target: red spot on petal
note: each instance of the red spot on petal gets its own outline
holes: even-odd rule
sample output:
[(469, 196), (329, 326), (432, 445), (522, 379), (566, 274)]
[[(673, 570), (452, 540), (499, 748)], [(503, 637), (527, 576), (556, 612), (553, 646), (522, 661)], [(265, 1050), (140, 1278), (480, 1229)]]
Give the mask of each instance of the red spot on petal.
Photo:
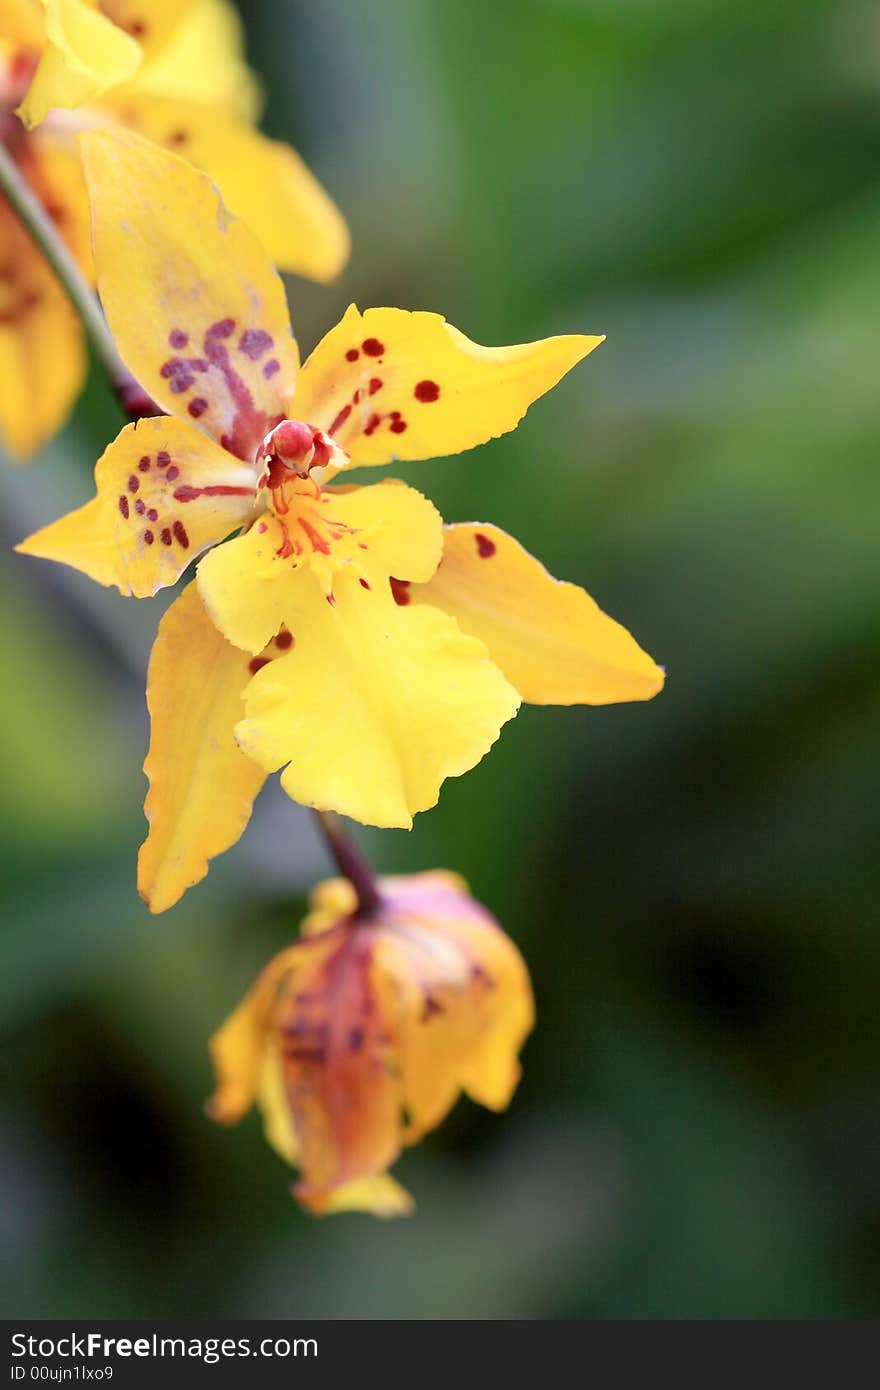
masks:
[(124, 519), (128, 519), (129, 515), (129, 504), (127, 496), (121, 495), (118, 502), (119, 510)]
[(400, 606), (407, 606), (411, 601), (411, 596), (409, 591), (410, 585), (410, 581), (401, 580), (391, 577), (389, 581), (391, 589), (395, 602)]
[(138, 467), (140, 471), (148, 471), (151, 462), (150, 457), (145, 455), (140, 458)]
[(238, 345), (241, 352), (252, 360), (256, 361), (275, 344), (270, 334), (262, 329), (248, 329), (242, 334)]
[(347, 361), (351, 362), (358, 361), (360, 354), (358, 348), (350, 348), (345, 355)]
[(235, 329), (235, 321), (231, 318), (226, 318), (216, 322), (208, 328), (206, 336), (210, 338), (227, 338), (232, 335)]
[(168, 470), (166, 476), (168, 481), (171, 482), (175, 481), (179, 476), (179, 470), (176, 465), (172, 465)]
[(258, 533), (262, 534), (266, 532), (267, 528), (267, 523), (261, 521), (257, 527)]
[(391, 432), (398, 434), (403, 433), (407, 428), (407, 422), (401, 419), (392, 420), (390, 427)]
[(176, 520), (173, 524), (173, 535), (184, 549), (189, 548), (189, 537), (183, 524), (180, 520)]
[(197, 419), (203, 414), (208, 407), (208, 403), (206, 399), (202, 397), (196, 397), (188, 403), (188, 411), (192, 418)]
[(275, 645), (280, 650), (287, 650), (293, 645), (294, 637), (291, 632), (285, 630), (278, 633), (275, 639)]
[(150, 521), (155, 522), (158, 520), (158, 511), (154, 508), (150, 508), (147, 512), (147, 516)]
[(255, 656), (248, 664), (248, 669), (251, 674), (255, 674), (264, 667), (270, 663), (271, 658), (259, 656)]
[(175, 329), (169, 334), (168, 339), (169, 345), (176, 350), (180, 350), (186, 347), (189, 341), (189, 337), (187, 333), (179, 329)]
[(139, 498), (135, 501), (134, 506), (135, 512), (139, 515), (143, 515), (146, 509), (145, 504), (142, 499)]
[(377, 377), (374, 377), (370, 379), (368, 386), (369, 393), (372, 397), (383, 385), (383, 380)]
[(430, 403), (435, 401), (439, 398), (440, 392), (440, 387), (436, 382), (426, 379), (417, 383), (414, 389), (414, 395), (416, 399), (423, 403)]
[(364, 429), (364, 434), (367, 436), (371, 436), (378, 427), (381, 422), (379, 414), (373, 414), (368, 421)]
[(270, 358), (264, 365), (262, 370), (263, 378), (269, 380), (280, 370), (280, 362), (274, 358)]
[[(167, 139), (167, 143), (173, 147), (178, 148), (186, 144), (189, 138), (189, 132), (184, 129), (178, 128), (169, 133)], [(177, 343), (172, 346), (179, 346)]]
[(374, 337), (370, 337), (363, 341), (362, 345), (362, 349), (365, 354), (372, 357), (381, 357), (385, 351), (385, 347), (379, 340)]
[[(183, 484), (174, 491), (174, 499), (183, 503), (191, 502), (201, 496), (221, 496), (238, 495), (251, 496), (252, 488), (218, 484), (199, 487)], [(179, 476), (176, 468), (168, 472), (169, 479), (174, 473), (174, 477)]]
[(339, 412), (329, 427), (329, 432), (332, 436), (341, 427), (350, 416), (352, 407), (347, 403)]
[(171, 461), (169, 452), (164, 451), (160, 451), (156, 457), (157, 466), (160, 468), (165, 468)]
[(496, 543), (482, 533), (475, 533), (474, 537), (480, 558), (489, 558), (496, 553)]
[(368, 590), (372, 589), (370, 584), (365, 578), (361, 577), (359, 579), (359, 583), (364, 589)]
[(128, 32), (137, 39), (143, 38), (148, 31), (148, 27), (144, 21), (140, 20), (132, 20), (128, 27)]
[(170, 547), (172, 543), (172, 537), (171, 530), (166, 527), (161, 531), (160, 538), (163, 544)]
[(135, 474), (131, 474), (128, 480), (128, 489), (130, 493), (136, 493), (139, 489), (139, 480)]
[(147, 528), (143, 533), (143, 538), (144, 542), (148, 545), (152, 545), (154, 542), (154, 535), (152, 531)]

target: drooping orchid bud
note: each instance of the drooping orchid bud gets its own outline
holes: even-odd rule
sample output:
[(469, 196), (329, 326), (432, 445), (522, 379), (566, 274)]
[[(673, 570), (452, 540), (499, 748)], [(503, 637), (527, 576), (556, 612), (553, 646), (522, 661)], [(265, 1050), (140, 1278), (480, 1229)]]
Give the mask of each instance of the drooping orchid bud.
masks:
[(413, 1144), (441, 1121), (462, 1091), (492, 1110), (507, 1107), (520, 1075), (518, 1053), (534, 1022), (531, 986), (522, 956), (486, 909), (471, 897), (462, 879), (444, 870), (379, 880), (380, 906), (369, 917), (357, 916), (355, 892), (346, 879), (326, 881), (314, 890), (300, 940), (274, 959), (210, 1043), (218, 1083), (208, 1111), (218, 1122), (235, 1123), (255, 1102), (262, 1111), (267, 1140), (300, 1172), (293, 1191), (303, 1207), (317, 1214), (360, 1208), (386, 1217), (411, 1211), (411, 1197), (387, 1172), (405, 1145)]

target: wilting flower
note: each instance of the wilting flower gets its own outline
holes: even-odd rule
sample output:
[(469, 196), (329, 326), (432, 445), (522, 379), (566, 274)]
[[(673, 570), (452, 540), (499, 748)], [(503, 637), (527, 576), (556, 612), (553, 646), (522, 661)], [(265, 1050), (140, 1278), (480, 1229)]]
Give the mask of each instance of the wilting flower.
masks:
[(527, 968), (515, 946), (455, 874), (438, 871), (379, 881), (381, 905), (372, 916), (358, 918), (353, 887), (345, 880), (328, 881), (315, 888), (300, 942), (278, 954), (210, 1043), (218, 1084), (208, 1112), (220, 1122), (235, 1123), (256, 1103), (262, 1111), (267, 1141), (300, 1172), (293, 1194), (316, 1214), (355, 1208), (392, 1216), (410, 1210), (411, 1198), (387, 1172), (402, 1150), (439, 1124), (462, 1092), (493, 1110), (506, 1108), (519, 1078), (518, 1053), (535, 1020)]
[[(257, 83), (243, 61), (240, 21), (226, 0), (61, 0), (4, 0), (0, 17), (0, 138), (47, 209), (86, 276), (93, 278), (87, 197), (74, 133), (93, 125), (133, 128), (207, 170), (218, 183), (230, 208), (244, 213), (278, 266), (322, 281), (335, 277), (348, 255), (348, 232), (338, 211), (292, 149), (262, 136), (254, 127), (261, 103)], [(29, 455), (62, 425), (83, 381), (86, 359), (80, 326), (56, 280), (4, 201), (0, 197), (0, 432), (13, 454)]]
[(300, 369), (282, 286), (254, 236), (226, 213), (209, 181), (178, 159), (133, 137), (93, 133), (82, 140), (91, 193), (101, 297), (122, 356), (141, 385), (172, 415), (126, 426), (96, 466), (97, 497), (21, 544), (27, 553), (65, 562), (128, 595), (147, 596), (174, 582), (193, 558), (240, 527), (241, 535), (202, 558), (196, 582), (170, 608), (161, 625), (150, 668), (149, 836), (140, 858), (139, 887), (155, 912), (169, 906), (206, 872), (207, 860), (238, 839), (265, 773), (283, 767), (282, 784), (294, 800), (376, 825), (410, 827), (414, 814), (436, 804), (442, 782), (476, 765), (524, 699), (533, 703), (592, 704), (652, 698), (664, 675), (628, 634), (577, 587), (556, 581), (511, 537), (489, 524), (444, 527), (434, 507), (417, 491), (391, 479), (360, 487), (329, 485), (342, 468), (457, 453), (514, 428), (529, 406), (602, 339), (570, 335), (497, 350), (476, 345), (436, 314), (351, 307)]

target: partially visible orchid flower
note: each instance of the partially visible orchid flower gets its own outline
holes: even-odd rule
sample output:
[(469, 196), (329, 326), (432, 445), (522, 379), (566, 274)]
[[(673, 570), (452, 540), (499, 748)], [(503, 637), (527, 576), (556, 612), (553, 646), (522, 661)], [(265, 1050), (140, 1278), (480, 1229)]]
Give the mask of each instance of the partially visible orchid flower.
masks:
[(535, 1020), (527, 969), (517, 949), (457, 875), (436, 871), (379, 881), (380, 904), (369, 916), (357, 916), (354, 890), (347, 880), (326, 881), (315, 888), (300, 941), (280, 953), (266, 968), (246, 997), (210, 1042), (218, 1084), (208, 1112), (221, 1123), (236, 1123), (255, 1103), (261, 1108), (267, 1141), (300, 1172), (292, 1192), (315, 1215), (355, 1209), (392, 1217), (412, 1210), (412, 1199), (388, 1172), (404, 1146), (413, 1144), (441, 1122), (461, 1093), (494, 1110), (506, 1109), (519, 1078), (518, 1053)]
[(283, 768), (282, 784), (292, 799), (378, 826), (411, 826), (413, 815), (434, 805), (445, 777), (461, 775), (482, 758), (521, 703), (599, 704), (652, 698), (664, 684), (661, 668), (581, 588), (555, 580), (512, 537), (487, 523), (445, 527), (433, 505), (408, 485), (387, 479), (366, 487), (332, 482), (352, 468), (461, 452), (514, 428), (531, 404), (603, 340), (574, 334), (506, 348), (481, 348), (436, 314), (351, 307), (300, 368), (282, 286), (257, 239), (225, 210), (209, 180), (181, 160), (133, 136), (94, 132), (82, 141), (92, 201), (100, 294), (121, 355), (140, 384), (170, 415), (127, 426), (97, 463), (95, 499), (22, 542), (20, 551), (69, 564), (125, 594), (148, 596), (173, 583), (201, 552), (196, 583), (172, 604), (161, 624), (150, 668), (149, 835), (140, 855), (139, 888), (155, 912), (168, 907), (207, 872), (207, 861), (239, 838), (265, 773)]
[[(258, 85), (244, 61), (240, 21), (227, 0), (4, 0), (0, 14), (0, 139), (44, 205), (86, 276), (93, 281), (87, 198), (75, 135), (88, 127), (130, 128), (183, 156), (213, 176), (230, 208), (245, 215), (278, 266), (323, 282), (335, 278), (347, 259), (350, 238), (340, 213), (292, 148), (261, 135), (255, 127), (261, 104)], [(29, 457), (63, 424), (84, 380), (86, 361), (81, 329), (55, 278), (0, 195), (0, 435), (13, 456)]]

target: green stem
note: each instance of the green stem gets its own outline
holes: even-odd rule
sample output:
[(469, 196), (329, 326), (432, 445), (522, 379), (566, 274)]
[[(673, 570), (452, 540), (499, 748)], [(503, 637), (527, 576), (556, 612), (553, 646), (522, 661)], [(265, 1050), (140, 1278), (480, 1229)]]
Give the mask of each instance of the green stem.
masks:
[(357, 917), (366, 918), (374, 915), (380, 905), (380, 894), (370, 866), (359, 850), (345, 832), (337, 815), (330, 812), (315, 811), (316, 819), (340, 871), (352, 885), (358, 898)]
[(143, 390), (122, 363), (99, 303), (50, 217), (29, 185), (8, 148), (0, 141), (0, 189), (21, 223), (48, 263), (67, 294), (81, 320), (94, 350), (122, 407), (131, 419), (163, 413)]

